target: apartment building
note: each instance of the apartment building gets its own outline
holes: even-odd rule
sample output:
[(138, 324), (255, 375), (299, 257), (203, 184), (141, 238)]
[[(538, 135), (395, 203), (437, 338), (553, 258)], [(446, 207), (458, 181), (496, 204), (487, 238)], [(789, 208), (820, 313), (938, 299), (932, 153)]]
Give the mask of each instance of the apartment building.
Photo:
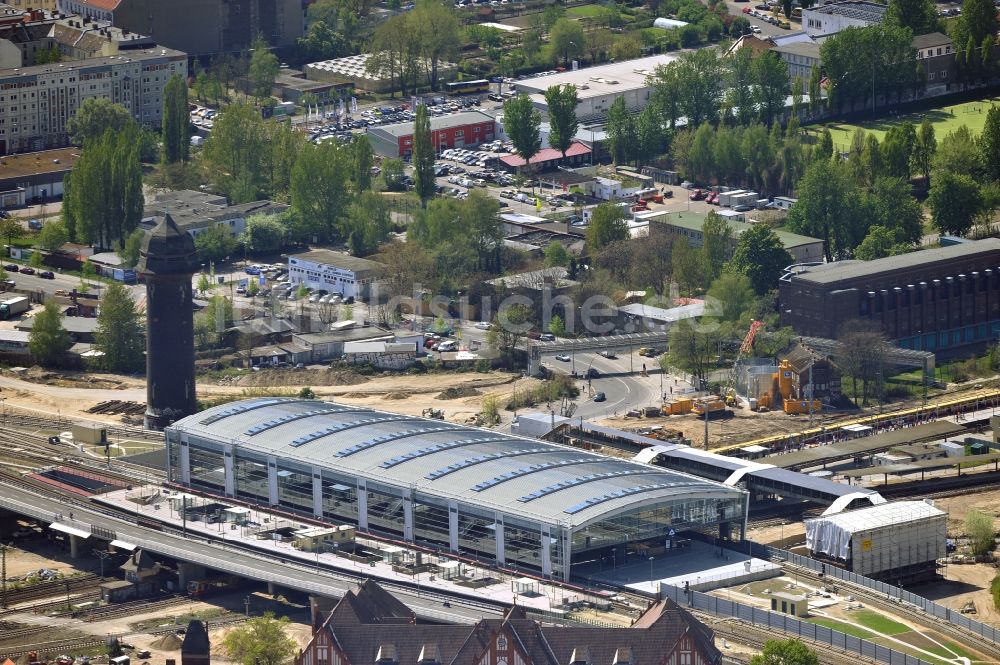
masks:
[(107, 98), (126, 107), (140, 123), (149, 128), (157, 129), (161, 125), (164, 86), (175, 73), (184, 76), (187, 71), (187, 56), (182, 51), (158, 48), (130, 51), (125, 54), (74, 61), (0, 70), (0, 154), (56, 148), (68, 145), (67, 122), (87, 98)]

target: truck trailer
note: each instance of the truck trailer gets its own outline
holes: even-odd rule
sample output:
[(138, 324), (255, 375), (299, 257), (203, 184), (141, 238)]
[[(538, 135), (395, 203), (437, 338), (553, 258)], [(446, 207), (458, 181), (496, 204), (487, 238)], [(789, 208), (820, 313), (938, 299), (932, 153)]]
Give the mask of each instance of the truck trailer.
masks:
[(30, 310), (31, 302), (27, 297), (21, 296), (12, 298), (0, 302), (0, 319), (6, 320), (12, 318)]

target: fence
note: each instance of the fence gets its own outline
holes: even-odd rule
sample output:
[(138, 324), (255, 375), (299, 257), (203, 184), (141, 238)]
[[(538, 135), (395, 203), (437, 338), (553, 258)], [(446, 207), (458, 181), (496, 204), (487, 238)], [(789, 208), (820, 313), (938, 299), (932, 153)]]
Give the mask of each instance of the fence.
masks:
[(996, 644), (1000, 635), (999, 630), (969, 618), (957, 611), (938, 604), (928, 599), (890, 584), (876, 580), (803, 556), (757, 543), (752, 543), (753, 555), (765, 558), (775, 558), (784, 560), (793, 565), (822, 573), (827, 577), (864, 587), (885, 595), (887, 598), (911, 605), (938, 619), (943, 620), (969, 631)]
[(930, 665), (918, 658), (851, 635), (809, 622), (799, 620), (791, 616), (757, 608), (692, 590), (686, 591), (679, 587), (661, 585), (661, 594), (682, 605), (719, 616), (730, 616), (757, 626), (766, 626), (771, 629), (824, 644), (851, 654), (856, 654), (890, 665)]

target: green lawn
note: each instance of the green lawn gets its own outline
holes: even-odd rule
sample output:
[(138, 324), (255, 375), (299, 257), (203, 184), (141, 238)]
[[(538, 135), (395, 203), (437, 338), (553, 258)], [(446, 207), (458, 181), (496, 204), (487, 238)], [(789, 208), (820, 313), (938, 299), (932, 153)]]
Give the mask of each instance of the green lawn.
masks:
[(836, 148), (841, 151), (849, 150), (852, 135), (858, 126), (873, 134), (881, 141), (889, 127), (909, 121), (918, 126), (926, 116), (932, 121), (938, 141), (961, 125), (966, 125), (975, 136), (981, 133), (985, 123), (986, 113), (991, 104), (1000, 103), (1000, 98), (971, 102), (924, 111), (896, 117), (884, 117), (876, 120), (863, 122), (859, 124), (833, 123), (810, 126), (805, 130), (816, 135), (824, 126), (829, 128)]
[(869, 610), (863, 610), (851, 613), (856, 622), (866, 627), (883, 634), (892, 636), (911, 631), (909, 627), (885, 616)]
[(596, 4), (590, 4), (588, 5), (575, 6), (566, 10), (566, 15), (570, 17), (582, 17), (593, 18), (601, 16), (605, 11), (604, 7)]
[(877, 636), (873, 632), (861, 627), (831, 619), (811, 617), (808, 621), (843, 633), (863, 639), (871, 639)]

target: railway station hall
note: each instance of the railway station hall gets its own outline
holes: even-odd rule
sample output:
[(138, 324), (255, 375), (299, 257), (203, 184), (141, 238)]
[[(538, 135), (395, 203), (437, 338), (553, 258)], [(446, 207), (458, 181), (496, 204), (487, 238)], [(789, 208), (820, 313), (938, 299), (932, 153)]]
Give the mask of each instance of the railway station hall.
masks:
[(452, 552), (569, 581), (573, 567), (649, 546), (670, 547), (670, 539), (694, 532), (734, 540), (744, 537), (748, 494), (741, 489), (683, 473), (571, 447), (496, 431), (323, 401), (292, 398), (258, 398), (217, 406), (178, 421), (166, 429), (168, 477), (175, 485), (264, 507), (268, 506), (331, 523), (356, 525), (360, 531)]

